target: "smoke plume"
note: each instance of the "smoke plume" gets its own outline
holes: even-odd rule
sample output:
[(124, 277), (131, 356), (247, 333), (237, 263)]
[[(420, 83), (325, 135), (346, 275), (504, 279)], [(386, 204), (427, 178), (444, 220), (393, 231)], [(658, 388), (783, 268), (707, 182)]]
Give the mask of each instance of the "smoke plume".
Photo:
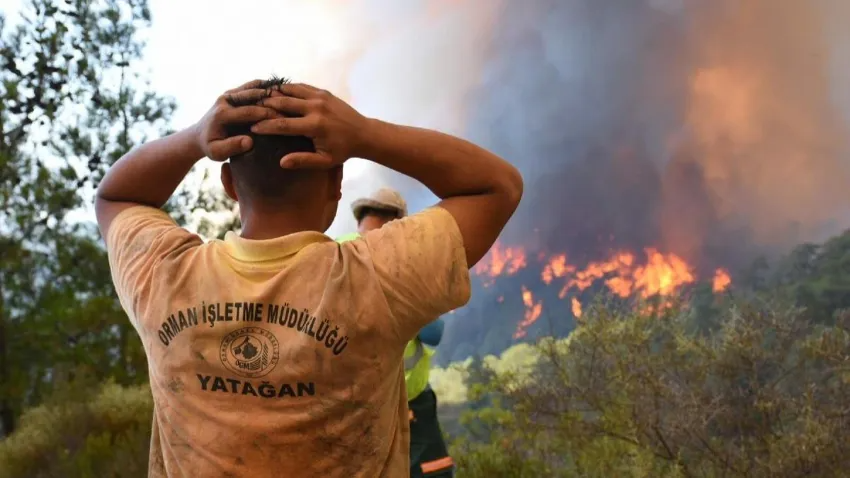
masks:
[[(344, 85), (338, 85), (357, 108), (364, 114), (399, 123), (436, 129), (453, 134), (463, 134), (466, 128), (468, 103), (467, 96), (479, 82), (480, 73), (486, 60), (485, 53), (490, 41), (490, 29), (496, 22), (501, 0), (432, 1), (428, 0), (409, 0), (402, 2), (387, 0), (362, 0), (357, 2), (339, 2), (352, 31), (359, 32), (358, 42), (366, 46), (347, 55), (344, 65), (348, 74)], [(347, 167), (343, 190), (343, 204), (330, 233), (349, 231), (355, 227), (347, 205), (356, 198), (370, 193), (380, 187), (389, 185), (403, 191), (412, 211), (431, 205), (436, 199), (419, 183), (389, 170), (358, 160), (352, 160)]]
[[(839, 54), (848, 39), (841, 21), (850, 7), (837, 0), (804, 2), (793, 0), (569, 0), (398, 2), (372, 0), (349, 6), (361, 26), (368, 26), (368, 45), (352, 59), (347, 94), (364, 113), (459, 134), (491, 149), (519, 167), (526, 178), (526, 197), (502, 240), (591, 259), (612, 249), (652, 246), (680, 255), (699, 268), (740, 264), (758, 253), (771, 253), (805, 240), (819, 240), (850, 225), (850, 162), (845, 141), (850, 67)], [(420, 185), (373, 166), (355, 165), (345, 185), (346, 202), (385, 183), (403, 189), (415, 211), (434, 199)], [(343, 219), (335, 227), (353, 227)]]

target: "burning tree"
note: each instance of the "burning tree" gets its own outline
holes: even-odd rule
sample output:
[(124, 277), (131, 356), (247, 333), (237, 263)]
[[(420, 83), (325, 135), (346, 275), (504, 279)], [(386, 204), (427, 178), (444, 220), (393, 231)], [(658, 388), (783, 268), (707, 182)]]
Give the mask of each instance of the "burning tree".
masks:
[[(607, 258), (581, 264), (571, 261), (567, 254), (562, 252), (533, 254), (520, 246), (507, 246), (497, 242), (488, 254), (474, 269), (475, 282), (480, 288), (476, 290), (476, 300), (472, 307), (458, 311), (448, 327), (486, 331), (481, 348), (471, 349), (456, 341), (469, 338), (470, 334), (451, 333), (440, 352), (443, 365), (448, 352), (452, 361), (463, 360), (470, 356), (498, 353), (519, 341), (533, 341), (544, 336), (566, 336), (582, 318), (585, 302), (601, 295), (611, 297), (621, 303), (642, 307), (647, 312), (659, 313), (670, 307), (682, 296), (697, 293), (702, 285), (715, 294), (721, 294), (730, 287), (732, 280), (726, 269), (718, 268), (701, 277), (695, 267), (674, 253), (663, 253), (654, 248), (646, 248), (641, 255), (624, 250), (612, 251)], [(492, 316), (519, 317), (515, 322), (498, 322)]]

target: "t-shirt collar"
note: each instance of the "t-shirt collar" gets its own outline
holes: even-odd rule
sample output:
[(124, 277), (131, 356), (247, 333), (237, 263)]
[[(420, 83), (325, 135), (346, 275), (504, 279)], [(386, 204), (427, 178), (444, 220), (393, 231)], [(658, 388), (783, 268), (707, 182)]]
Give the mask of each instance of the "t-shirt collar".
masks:
[(255, 240), (243, 238), (231, 231), (226, 234), (223, 242), (228, 254), (239, 260), (253, 262), (267, 261), (284, 258), (291, 255), (312, 244), (331, 241), (329, 237), (317, 231), (304, 231), (276, 238), (263, 240)]

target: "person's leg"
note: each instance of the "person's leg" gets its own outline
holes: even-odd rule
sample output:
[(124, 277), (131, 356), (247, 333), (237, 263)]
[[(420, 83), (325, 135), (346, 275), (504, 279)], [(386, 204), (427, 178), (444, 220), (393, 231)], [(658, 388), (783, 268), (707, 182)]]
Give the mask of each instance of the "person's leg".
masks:
[(421, 468), (421, 458), (427, 446), (427, 442), (423, 439), (423, 435), (420, 418), (414, 410), (414, 408), (421, 408), (417, 402), (418, 398), (408, 403), (409, 409), (410, 431), (410, 478), (423, 478), (423, 474)]
[(437, 417), (437, 408), (436, 395), (429, 387), (408, 404), (413, 416), (410, 426), (411, 432), (411, 478), (453, 478), (454, 464), (448, 452)]

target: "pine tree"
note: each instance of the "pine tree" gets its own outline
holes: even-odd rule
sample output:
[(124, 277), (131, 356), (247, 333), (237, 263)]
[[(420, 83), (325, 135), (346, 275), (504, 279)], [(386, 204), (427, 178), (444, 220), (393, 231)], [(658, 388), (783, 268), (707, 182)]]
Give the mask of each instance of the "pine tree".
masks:
[(110, 164), (146, 137), (164, 133), (175, 103), (154, 93), (137, 72), (144, 45), (137, 34), (152, 22), (146, 0), (28, 0), (19, 19), (0, 18), (0, 434), (7, 435), (15, 430), (17, 417), (25, 407), (39, 403), (57, 382), (72, 380), (82, 372), (101, 378), (111, 377), (123, 384), (146, 381), (146, 364), (141, 345), (115, 298), (105, 254), (93, 224), (73, 218), (88, 207), (94, 187)]

